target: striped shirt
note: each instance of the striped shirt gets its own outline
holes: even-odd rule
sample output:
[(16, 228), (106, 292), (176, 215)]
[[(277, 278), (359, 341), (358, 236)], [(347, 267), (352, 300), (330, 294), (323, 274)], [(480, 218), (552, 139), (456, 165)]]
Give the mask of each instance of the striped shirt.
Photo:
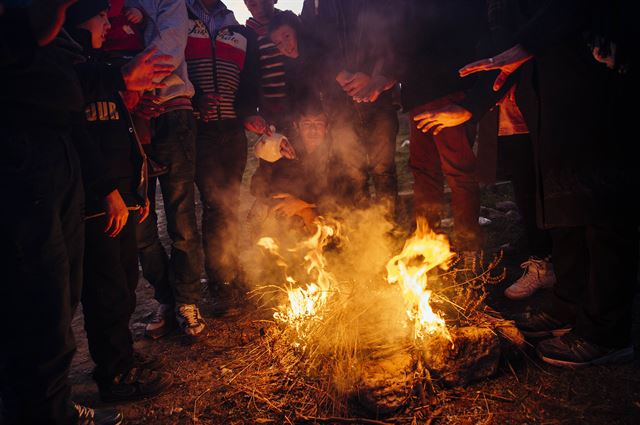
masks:
[(243, 27), (232, 27), (220, 29), (212, 41), (207, 25), (190, 11), (187, 47), (185, 53), (188, 65), (189, 77), (196, 89), (197, 94), (217, 94), (220, 98), (218, 106), (206, 112), (206, 116), (199, 116), (208, 120), (224, 120), (238, 118), (243, 111), (237, 110), (244, 99), (240, 99), (241, 77), (243, 71), (247, 64), (247, 50), (249, 46), (249, 39), (242, 32)]
[(249, 18), (246, 22), (246, 26), (254, 30), (258, 36), (259, 59), (260, 73), (260, 82), (261, 96), (264, 102), (269, 102), (269, 100), (277, 100), (285, 98), (287, 93), (284, 58), (270, 38), (268, 34), (268, 25), (262, 24), (253, 18)]

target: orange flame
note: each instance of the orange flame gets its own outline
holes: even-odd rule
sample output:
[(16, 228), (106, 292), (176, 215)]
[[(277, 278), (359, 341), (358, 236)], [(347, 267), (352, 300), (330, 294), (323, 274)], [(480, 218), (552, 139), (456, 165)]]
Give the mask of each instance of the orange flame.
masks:
[(432, 310), (430, 303), (432, 291), (427, 289), (428, 283), (427, 273), (436, 267), (446, 268), (448, 260), (453, 256), (446, 235), (437, 234), (430, 229), (425, 220), (418, 220), (416, 232), (405, 242), (402, 252), (391, 259), (387, 264), (387, 281), (392, 284), (399, 283), (407, 306), (407, 315), (414, 323), (414, 337), (421, 339), (428, 335), (438, 334), (452, 340), (443, 318)]

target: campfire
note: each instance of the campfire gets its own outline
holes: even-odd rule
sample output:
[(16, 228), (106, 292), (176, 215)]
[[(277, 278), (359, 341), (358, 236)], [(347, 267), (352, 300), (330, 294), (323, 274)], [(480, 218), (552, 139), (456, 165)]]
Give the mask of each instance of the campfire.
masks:
[[(374, 416), (389, 415), (399, 410), (413, 399), (435, 394), (437, 386), (464, 385), (474, 380), (491, 376), (496, 372), (500, 353), (500, 335), (505, 335), (516, 343), (520, 341), (510, 325), (484, 304), (487, 286), (504, 279), (504, 271), (498, 269), (500, 255), (486, 262), (484, 258), (461, 258), (451, 251), (447, 236), (433, 231), (426, 222), (419, 222), (413, 235), (401, 236), (376, 212), (361, 212), (344, 216), (349, 218), (318, 218), (315, 233), (307, 239), (288, 247), (280, 246), (276, 237), (262, 237), (258, 244), (273, 271), (272, 281), (256, 289), (252, 295), (265, 299), (270, 295), (275, 303), (272, 322), (265, 326), (264, 338), (253, 351), (276, 363), (288, 374), (313, 386), (315, 394), (322, 394), (320, 405), (333, 412), (343, 412), (354, 403)], [(307, 399), (306, 410), (311, 405)]]

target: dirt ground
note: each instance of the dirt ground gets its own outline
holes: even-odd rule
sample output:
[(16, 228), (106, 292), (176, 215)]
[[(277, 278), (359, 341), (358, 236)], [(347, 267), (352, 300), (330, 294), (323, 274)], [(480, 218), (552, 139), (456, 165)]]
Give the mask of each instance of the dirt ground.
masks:
[[(119, 405), (126, 417), (126, 423), (159, 425), (200, 423), (207, 424), (349, 423), (448, 424), (640, 424), (640, 359), (625, 365), (594, 367), (576, 370), (561, 369), (544, 364), (536, 359), (532, 348), (503, 357), (496, 377), (466, 387), (443, 390), (426, 404), (413, 399), (406, 408), (392, 417), (382, 418), (364, 414), (355, 407), (351, 411), (315, 419), (299, 417), (285, 405), (275, 403), (249, 381), (241, 379), (242, 373), (257, 364), (238, 361), (264, 336), (265, 320), (269, 318), (271, 312), (263, 310), (240, 311), (216, 318), (210, 310), (210, 301), (205, 297), (202, 308), (207, 324), (207, 338), (197, 345), (184, 345), (179, 335), (171, 335), (158, 341), (143, 339), (144, 322), (156, 306), (150, 286), (141, 277), (138, 291), (138, 306), (131, 323), (137, 349), (161, 356), (167, 362), (167, 370), (174, 376), (175, 384), (167, 393), (150, 400)], [(484, 229), (487, 236), (486, 248), (490, 251), (509, 243), (503, 262), (508, 271), (508, 278), (493, 290), (488, 300), (491, 306), (502, 312), (521, 311), (529, 305), (540, 305), (548, 299), (549, 293), (536, 294), (531, 302), (511, 302), (502, 295), (504, 288), (521, 274), (519, 263), (525, 255), (520, 244), (521, 230), (516, 216), (495, 217)], [(93, 367), (84, 334), (82, 315), (80, 311), (73, 322), (78, 348), (71, 374), (75, 401), (92, 406), (102, 406), (90, 374)], [(407, 168), (406, 123), (398, 139), (398, 164), (402, 191), (410, 191), (411, 181)], [(498, 202), (512, 199), (510, 185), (505, 184), (484, 189), (482, 205), (493, 209)], [(246, 183), (256, 165), (252, 159), (247, 169), (240, 214), (245, 214), (251, 200)], [(636, 347), (640, 341), (640, 308), (635, 308), (634, 331)], [(161, 223), (161, 233), (166, 243), (165, 224)], [(274, 387), (287, 387), (285, 382), (273, 382)], [(636, 297), (636, 305), (640, 307), (640, 297)], [(347, 416), (363, 419), (347, 420)]]

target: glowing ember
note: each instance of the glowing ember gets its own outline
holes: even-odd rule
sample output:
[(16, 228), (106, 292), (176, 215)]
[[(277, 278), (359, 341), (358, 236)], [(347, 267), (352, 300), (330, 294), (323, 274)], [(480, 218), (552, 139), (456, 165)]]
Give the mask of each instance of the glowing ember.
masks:
[(448, 260), (454, 255), (450, 250), (449, 243), (445, 235), (437, 234), (430, 229), (425, 220), (419, 220), (415, 234), (405, 242), (402, 252), (390, 260), (387, 264), (387, 281), (392, 284), (399, 283), (408, 308), (407, 313), (409, 317), (414, 323), (414, 338), (423, 338), (428, 335), (438, 334), (452, 340), (446, 326), (444, 319), (433, 311), (430, 304), (431, 290), (427, 289), (428, 283), (427, 273), (432, 269), (438, 266), (445, 268)]

